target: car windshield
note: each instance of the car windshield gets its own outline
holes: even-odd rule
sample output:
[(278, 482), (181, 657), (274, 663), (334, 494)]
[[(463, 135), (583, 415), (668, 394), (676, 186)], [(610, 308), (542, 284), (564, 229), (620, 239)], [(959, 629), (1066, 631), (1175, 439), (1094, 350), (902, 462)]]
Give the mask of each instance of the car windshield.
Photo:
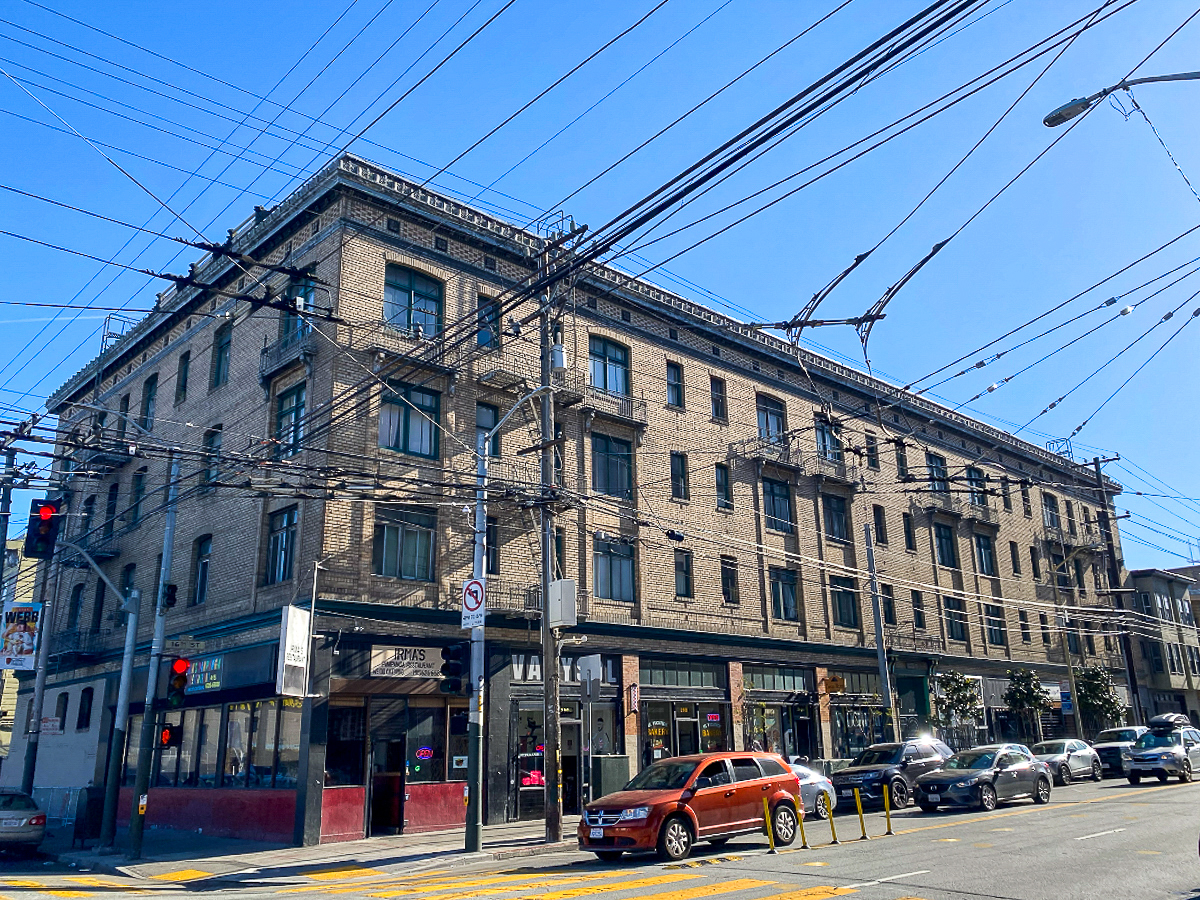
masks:
[(1147, 732), (1140, 737), (1134, 745), (1134, 749), (1139, 750), (1174, 747), (1180, 744), (1180, 738), (1178, 733), (1161, 733)]
[(696, 762), (670, 761), (662, 761), (653, 764), (633, 778), (626, 786), (626, 790), (663, 790), (682, 789), (696, 768)]
[(979, 769), (990, 768), (994, 762), (997, 751), (991, 750), (971, 750), (958, 753), (946, 760), (943, 768), (950, 769)]
[(1054, 755), (1066, 753), (1066, 741), (1047, 741), (1035, 745), (1033, 749), (1034, 755)]
[(1096, 739), (1096, 743), (1111, 742), (1118, 742), (1135, 741), (1138, 736), (1136, 730), (1132, 729), (1112, 729), (1101, 732)]
[(899, 762), (903, 745), (881, 745), (874, 747), (869, 747), (861, 753), (852, 761), (852, 766), (893, 765)]

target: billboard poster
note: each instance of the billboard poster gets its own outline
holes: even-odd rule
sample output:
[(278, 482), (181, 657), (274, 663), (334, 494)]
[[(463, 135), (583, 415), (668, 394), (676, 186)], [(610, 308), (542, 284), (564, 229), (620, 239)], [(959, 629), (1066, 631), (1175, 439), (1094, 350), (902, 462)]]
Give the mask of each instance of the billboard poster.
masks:
[(42, 610), (42, 603), (20, 603), (10, 600), (3, 606), (3, 630), (0, 634), (0, 669), (23, 671), (34, 671), (36, 667), (38, 625)]

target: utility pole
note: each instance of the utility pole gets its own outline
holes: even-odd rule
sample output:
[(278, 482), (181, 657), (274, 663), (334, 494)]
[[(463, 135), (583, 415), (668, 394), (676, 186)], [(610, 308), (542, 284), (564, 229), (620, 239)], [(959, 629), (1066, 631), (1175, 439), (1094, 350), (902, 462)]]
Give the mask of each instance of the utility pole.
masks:
[(99, 846), (109, 848), (113, 846), (115, 838), (121, 775), (127, 741), (128, 717), (140, 606), (140, 591), (133, 587), (124, 601), (122, 607), (126, 614), (126, 631), (115, 716), (110, 744)]
[(897, 741), (901, 740), (888, 670), (884, 637), (880, 593), (875, 560), (872, 527), (870, 523), (864, 523), (864, 532), (876, 638), (876, 647), (883, 705), (891, 722), (892, 740)]
[[(1106, 548), (1106, 573), (1109, 584), (1110, 596), (1116, 597), (1119, 607), (1124, 609), (1124, 603), (1115, 593), (1120, 587), (1120, 574), (1121, 562), (1117, 555), (1108, 508), (1108, 498), (1100, 463), (1111, 460), (1103, 460), (1094, 456), (1093, 465), (1099, 501), (1097, 512), (1098, 526)], [(1144, 722), (1132, 649), (1132, 643), (1127, 627), (1121, 627), (1119, 636), (1135, 723)]]
[[(485, 627), (481, 625), (470, 628), (470, 701), (468, 720), (468, 786), (465, 838), (465, 852), (480, 852), (482, 848), (482, 807), (483, 779), (482, 775), (484, 694), (486, 677)], [(477, 439), (477, 483), (474, 528), (473, 578), (482, 581), (485, 577), (487, 515), (486, 494), (490, 445), (494, 431), (490, 431)]]
[(21, 788), (24, 793), (32, 794), (39, 746), (42, 714), (48, 670), (49, 642), (50, 629), (46, 626), (52, 614), (53, 596), (47, 600), (47, 586), (56, 563), (55, 559), (49, 559), (43, 569), (39, 595), (40, 612), (38, 623), (38, 652), (33, 701), (29, 720), (26, 724), (27, 740), (23, 765)]
[[(1076, 738), (1082, 738), (1081, 720), (1078, 693), (1076, 688), (1073, 659), (1067, 634), (1067, 621), (1065, 611), (1060, 614), (1061, 604), (1059, 581), (1060, 569), (1054, 565), (1052, 553), (1049, 560), (1050, 574), (1054, 590), (1056, 617), (1061, 614), (1063, 618), (1062, 624), (1058, 626), (1060, 640), (1067, 668), (1069, 689), (1071, 694), (1073, 730)], [(1062, 568), (1066, 570), (1067, 560), (1064, 547)]]
[[(3, 540), (3, 545), (0, 549), (0, 601), (3, 596), (4, 573), (7, 554), (8, 527), (10, 519), (11, 503), (11, 493), (16, 471), (16, 456), (17, 452), (15, 448), (9, 448), (6, 453), (3, 485), (0, 489), (0, 536)], [(15, 581), (14, 583), (14, 598), (15, 596)]]
[[(554, 575), (555, 546), (553, 496), (554, 492), (554, 400), (551, 388), (551, 364), (552, 326), (551, 306), (553, 286), (542, 295), (539, 318), (541, 378), (540, 385), (544, 391), (541, 398), (541, 485), (540, 496), (542, 568), (541, 577), (542, 628), (541, 632), (544, 694), (545, 839), (547, 843), (559, 843), (562, 839), (561, 769), (560, 748), (560, 671), (557, 633), (550, 623), (549, 594)], [(548, 269), (549, 256), (544, 252), (542, 259), (542, 274)]]
[(140, 859), (142, 850), (146, 804), (154, 748), (155, 714), (158, 675), (165, 641), (166, 594), (171, 572), (178, 493), (179, 463), (177, 452), (174, 448), (170, 451), (170, 470), (161, 567), (156, 597), (154, 629), (147, 675), (146, 699), (144, 709), (130, 823), (130, 859)]

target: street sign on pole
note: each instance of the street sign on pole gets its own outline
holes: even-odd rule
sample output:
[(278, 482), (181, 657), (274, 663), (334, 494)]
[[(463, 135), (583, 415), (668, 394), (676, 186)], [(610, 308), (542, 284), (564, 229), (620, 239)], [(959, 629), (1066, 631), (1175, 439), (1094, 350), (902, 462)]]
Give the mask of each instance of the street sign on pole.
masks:
[(486, 606), (485, 600), (486, 594), (485, 578), (473, 578), (464, 581), (463, 586), (461, 628), (468, 629), (485, 626)]
[(199, 641), (188, 638), (180, 638), (182, 639), (168, 640), (164, 643), (164, 651), (170, 653), (177, 655), (193, 655), (202, 652), (205, 648), (207, 644), (203, 641)]

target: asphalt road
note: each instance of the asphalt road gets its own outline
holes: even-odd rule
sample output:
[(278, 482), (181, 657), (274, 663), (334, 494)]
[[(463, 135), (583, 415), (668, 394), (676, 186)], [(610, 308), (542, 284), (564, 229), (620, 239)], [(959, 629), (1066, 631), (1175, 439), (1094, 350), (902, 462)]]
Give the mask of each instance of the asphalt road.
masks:
[(615, 864), (598, 863), (591, 855), (567, 851), (535, 859), (455, 868), (442, 860), (423, 866), (248, 873), (232, 877), (170, 883), (66, 871), (38, 860), (0, 860), (0, 900), (169, 894), (181, 897), (199, 893), (219, 898), (277, 896), (324, 900), (320, 895), (447, 900), (573, 900), (689, 900), (710, 896), (726, 900), (814, 900), (851, 895), (857, 900), (950, 900), (954, 898), (995, 898), (999, 900), (1200, 898), (1200, 860), (1196, 849), (1200, 828), (1200, 785), (1144, 783), (1137, 787), (1113, 780), (1056, 788), (1047, 807), (1024, 802), (1002, 807), (991, 813), (905, 811), (893, 817), (894, 836), (884, 836), (884, 819), (879, 812), (867, 813), (868, 841), (861, 841), (857, 815), (845, 811), (835, 820), (841, 844), (832, 847), (829, 824), (811, 820), (806, 828), (811, 850), (794, 845), (769, 855), (763, 838), (741, 838), (719, 849), (700, 846), (685, 863), (665, 864), (652, 857), (626, 858)]

